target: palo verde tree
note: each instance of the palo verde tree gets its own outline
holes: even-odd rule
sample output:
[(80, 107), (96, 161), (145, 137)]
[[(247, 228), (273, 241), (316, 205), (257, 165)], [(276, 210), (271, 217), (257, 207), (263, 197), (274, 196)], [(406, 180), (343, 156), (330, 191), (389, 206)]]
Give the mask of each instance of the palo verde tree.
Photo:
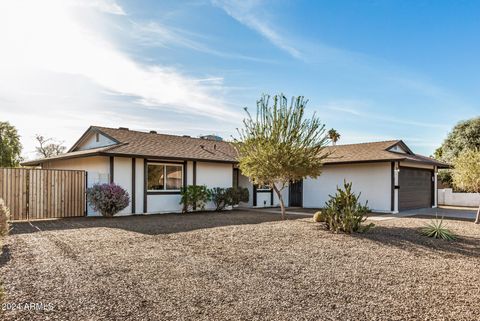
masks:
[(269, 105), (270, 95), (264, 95), (257, 102), (257, 114), (254, 118), (245, 107), (248, 116), (243, 120), (244, 127), (238, 130), (239, 138), (233, 141), (239, 155), (239, 167), (243, 174), (248, 177), (256, 185), (267, 185), (274, 190), (280, 201), (282, 218), (285, 219), (285, 205), (282, 195), (282, 190), (291, 182), (299, 181), (307, 177), (317, 177), (322, 173), (322, 160), (328, 156), (324, 149), (328, 142), (328, 136), (325, 132), (325, 127), (314, 114), (310, 119), (305, 116), (305, 107), (308, 101), (303, 96), (293, 97), (289, 105), (287, 98), (282, 93), (273, 97), (273, 104)]
[[(458, 157), (454, 161), (453, 177), (453, 181), (454, 185), (462, 190), (475, 193), (480, 193), (480, 150), (466, 150), (460, 153)], [(478, 224), (480, 223), (480, 203), (478, 208), (475, 223)]]
[(21, 154), (22, 146), (20, 142), (20, 137), (15, 127), (8, 122), (0, 122), (0, 167), (17, 167), (22, 159), (20, 155)]

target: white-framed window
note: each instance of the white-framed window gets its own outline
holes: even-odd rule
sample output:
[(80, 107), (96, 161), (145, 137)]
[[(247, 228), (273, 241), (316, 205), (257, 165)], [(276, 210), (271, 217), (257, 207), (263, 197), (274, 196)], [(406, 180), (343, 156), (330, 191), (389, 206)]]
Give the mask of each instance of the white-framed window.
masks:
[(147, 191), (179, 191), (183, 186), (183, 174), (184, 168), (183, 164), (161, 163), (147, 163)]

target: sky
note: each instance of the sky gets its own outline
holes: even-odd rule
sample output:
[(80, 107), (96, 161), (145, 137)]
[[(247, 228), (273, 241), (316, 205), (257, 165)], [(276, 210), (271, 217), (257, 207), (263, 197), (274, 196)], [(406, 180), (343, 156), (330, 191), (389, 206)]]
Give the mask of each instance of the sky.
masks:
[(23, 156), (27, 159), (35, 158), (35, 134), (55, 138), (70, 147), (91, 124), (183, 135), (215, 134), (231, 139), (245, 116), (244, 106), (253, 112), (261, 95), (283, 93), (288, 97), (302, 95), (308, 99), (308, 115), (315, 113), (328, 128), (335, 128), (341, 135), (340, 144), (396, 139), (403, 139), (416, 153), (431, 155), (457, 121), (480, 115), (480, 1), (372, 0), (356, 1), (230, 0), (141, 1), (115, 0), (1, 0), (0, 5), (0, 121), (8, 121), (18, 129), (24, 149)]

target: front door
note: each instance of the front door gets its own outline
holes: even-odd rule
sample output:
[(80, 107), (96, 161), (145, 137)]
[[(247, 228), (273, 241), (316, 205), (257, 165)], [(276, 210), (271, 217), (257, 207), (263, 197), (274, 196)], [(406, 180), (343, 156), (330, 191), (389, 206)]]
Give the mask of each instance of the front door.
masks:
[(303, 205), (303, 181), (296, 181), (298, 182), (290, 183), (289, 188), (289, 206), (292, 207), (302, 207)]

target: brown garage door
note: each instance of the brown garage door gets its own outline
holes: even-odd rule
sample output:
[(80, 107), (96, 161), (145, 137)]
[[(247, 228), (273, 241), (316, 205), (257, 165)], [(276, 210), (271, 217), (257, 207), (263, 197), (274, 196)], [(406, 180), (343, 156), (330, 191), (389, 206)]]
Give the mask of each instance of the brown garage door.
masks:
[(402, 210), (431, 207), (432, 205), (432, 193), (433, 189), (432, 176), (432, 171), (428, 170), (407, 168), (401, 167), (399, 174), (399, 209)]

